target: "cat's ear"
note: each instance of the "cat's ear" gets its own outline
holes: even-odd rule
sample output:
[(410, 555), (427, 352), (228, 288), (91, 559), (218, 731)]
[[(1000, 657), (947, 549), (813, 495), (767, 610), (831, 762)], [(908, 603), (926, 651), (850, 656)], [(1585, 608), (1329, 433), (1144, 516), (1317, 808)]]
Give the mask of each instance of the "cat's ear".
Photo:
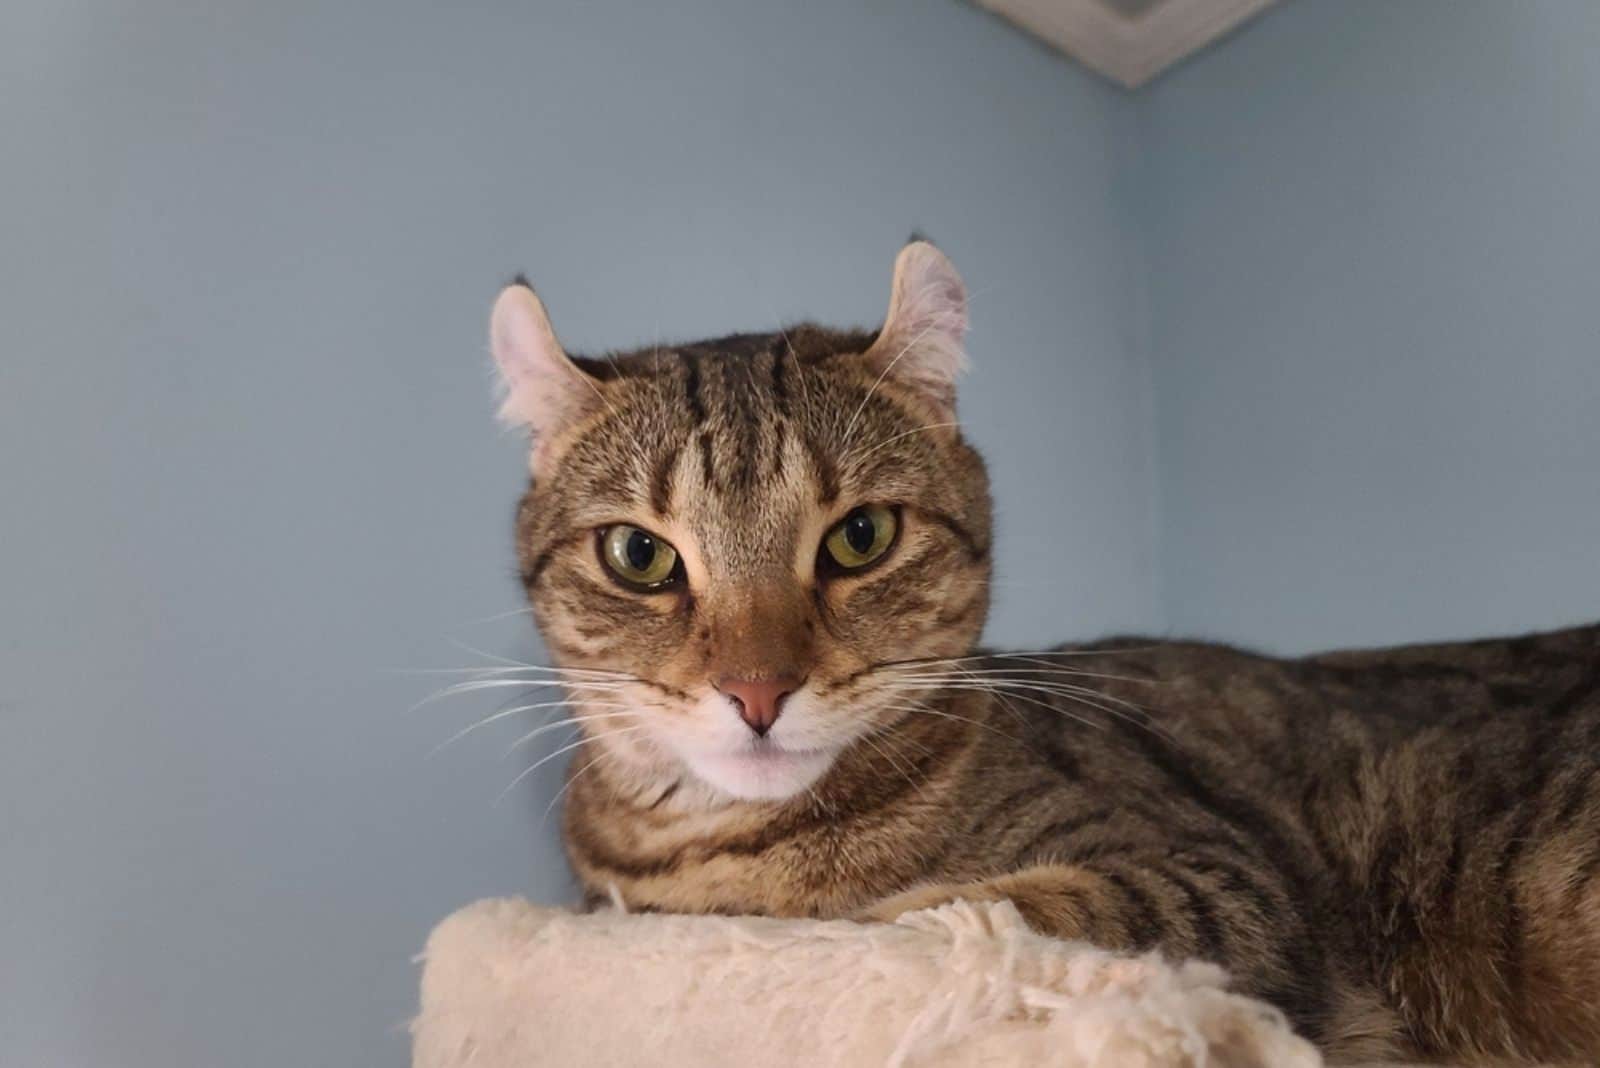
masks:
[(967, 365), (964, 343), (968, 322), (965, 285), (948, 258), (930, 242), (915, 239), (901, 250), (895, 262), (890, 303), (883, 329), (864, 357), (877, 374), (919, 392), (940, 411), (953, 417), (955, 405), (955, 380)]
[(491, 348), (500, 373), (505, 396), (498, 415), (506, 423), (527, 428), (535, 437), (537, 459), (539, 443), (547, 442), (604, 404), (600, 383), (580, 368), (562, 349), (541, 300), (521, 277), (501, 292), (491, 313)]

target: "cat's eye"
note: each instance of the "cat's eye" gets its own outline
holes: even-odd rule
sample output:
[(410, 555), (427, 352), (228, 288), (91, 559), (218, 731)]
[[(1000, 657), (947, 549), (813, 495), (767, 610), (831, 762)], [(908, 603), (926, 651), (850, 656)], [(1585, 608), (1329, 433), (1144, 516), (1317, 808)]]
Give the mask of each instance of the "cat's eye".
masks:
[(892, 509), (881, 505), (864, 505), (854, 509), (826, 535), (823, 544), (824, 563), (832, 565), (836, 570), (853, 571), (863, 568), (881, 558), (894, 543), (898, 526), (896, 514)]
[(608, 569), (630, 587), (653, 592), (674, 585), (682, 579), (683, 573), (677, 551), (665, 541), (643, 529), (625, 524), (618, 524), (599, 531), (599, 548), (602, 561)]

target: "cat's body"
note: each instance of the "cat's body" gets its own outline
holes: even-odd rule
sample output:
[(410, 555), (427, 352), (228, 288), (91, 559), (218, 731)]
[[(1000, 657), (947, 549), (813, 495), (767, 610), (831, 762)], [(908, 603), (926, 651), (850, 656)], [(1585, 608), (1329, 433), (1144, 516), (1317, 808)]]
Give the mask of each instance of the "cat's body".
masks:
[(510, 388), (506, 414), (535, 428), (534, 479), (518, 514), (518, 547), (530, 599), (588, 738), (569, 772), (565, 826), (570, 859), (592, 897), (663, 910), (881, 919), (955, 898), (1010, 898), (1035, 927), (1059, 936), (1215, 960), (1338, 1056), (1596, 1058), (1600, 1051), (1600, 627), (1516, 639), (1278, 660), (1202, 644), (1119, 642), (1042, 654), (972, 654), (988, 606), (989, 508), (983, 465), (955, 428), (953, 384), (966, 317), (960, 281), (935, 249), (914, 243), (900, 256), (888, 321), (875, 335), (808, 328), (575, 362), (562, 353), (532, 291), (512, 286), (495, 309), (494, 348)]
[[(967, 664), (975, 679), (996, 680), (1000, 692), (957, 691), (941, 709), (974, 721), (912, 716), (903, 730), (854, 751), (816, 791), (793, 801), (684, 806), (610, 782), (601, 768), (573, 782), (566, 817), (570, 857), (585, 884), (603, 898), (615, 890), (632, 908), (829, 917), (896, 912), (953, 898), (1005, 893), (1040, 928), (1068, 937), (1225, 963), (1241, 988), (1278, 1004), (1304, 1033), (1346, 1057), (1524, 1051), (1540, 1057), (1574, 1057), (1595, 1047), (1600, 1011), (1600, 626), (1531, 637), (1277, 661), (1213, 645), (1121, 642), (1018, 659), (1003, 655)], [(1094, 691), (1087, 698), (1054, 691), (1064, 679)]]

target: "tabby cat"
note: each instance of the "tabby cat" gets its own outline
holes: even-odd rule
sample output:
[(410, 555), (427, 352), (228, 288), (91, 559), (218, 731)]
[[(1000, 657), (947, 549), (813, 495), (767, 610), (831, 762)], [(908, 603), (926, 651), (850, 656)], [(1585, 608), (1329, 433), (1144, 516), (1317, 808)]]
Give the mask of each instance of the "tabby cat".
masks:
[(498, 297), (491, 344), (506, 387), (503, 417), (532, 431), (531, 482), (516, 517), (521, 578), (587, 740), (569, 770), (564, 823), (570, 861), (591, 895), (639, 909), (883, 920), (955, 899), (1010, 900), (1037, 930), (1111, 947), (1216, 961), (1333, 1055), (1485, 1061), (1600, 1058), (1600, 625), (1513, 639), (1276, 659), (1210, 644), (1118, 640), (1030, 655), (974, 652), (987, 613), (993, 531), (984, 464), (956, 426), (954, 380), (964, 365), (964, 284), (938, 249), (916, 240), (898, 255), (886, 323), (873, 333), (808, 326), (585, 359), (564, 353), (536, 294), (520, 279)]

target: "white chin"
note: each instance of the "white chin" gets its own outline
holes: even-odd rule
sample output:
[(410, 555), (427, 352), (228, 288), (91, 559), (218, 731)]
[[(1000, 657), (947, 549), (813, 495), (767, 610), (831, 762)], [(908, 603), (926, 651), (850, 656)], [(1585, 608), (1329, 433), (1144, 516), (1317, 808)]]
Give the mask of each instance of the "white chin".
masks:
[(831, 750), (786, 750), (770, 744), (731, 753), (698, 753), (684, 757), (690, 768), (701, 780), (741, 800), (781, 800), (794, 796), (817, 781), (830, 767), (836, 754)]

